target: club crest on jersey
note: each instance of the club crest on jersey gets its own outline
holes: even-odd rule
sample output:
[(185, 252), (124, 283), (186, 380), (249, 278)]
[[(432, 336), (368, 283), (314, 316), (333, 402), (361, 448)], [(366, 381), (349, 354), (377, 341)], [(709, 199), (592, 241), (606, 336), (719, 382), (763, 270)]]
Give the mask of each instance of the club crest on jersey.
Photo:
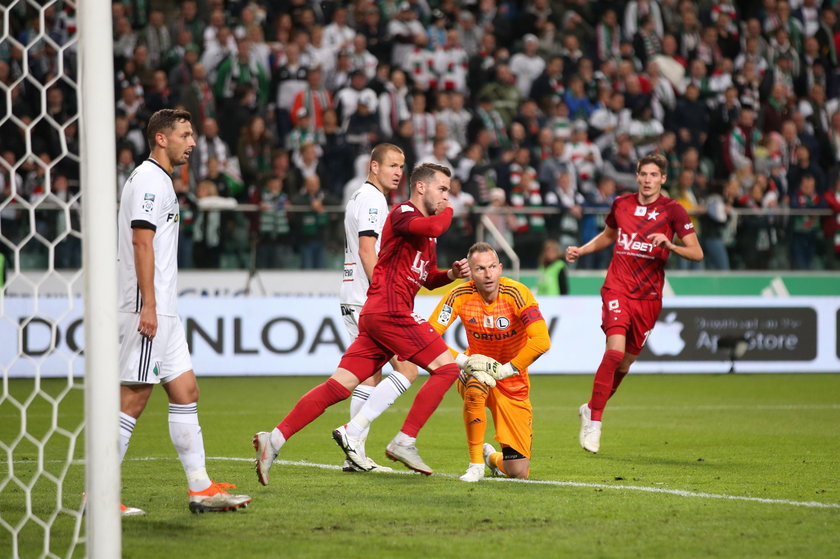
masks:
[(499, 329), (503, 330), (507, 329), (510, 325), (510, 321), (507, 317), (503, 316), (501, 316), (496, 319), (496, 327)]
[(448, 325), (451, 319), (453, 310), (451, 306), (447, 305), (443, 305), (443, 306), (437, 318), (437, 322), (442, 325)]
[(659, 214), (659, 212), (658, 212), (654, 209), (654, 210), (650, 212), (647, 216), (647, 219), (650, 220), (656, 220)]

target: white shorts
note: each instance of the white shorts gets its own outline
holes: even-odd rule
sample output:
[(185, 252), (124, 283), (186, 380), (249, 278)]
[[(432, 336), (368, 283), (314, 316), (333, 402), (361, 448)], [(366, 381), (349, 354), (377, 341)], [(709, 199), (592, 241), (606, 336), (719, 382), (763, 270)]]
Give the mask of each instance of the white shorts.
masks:
[(362, 307), (355, 305), (348, 305), (340, 304), (343, 321), (346, 329), (351, 338), (350, 343), (351, 343), (359, 336), (359, 317)]
[(120, 379), (122, 384), (156, 384), (169, 382), (193, 368), (183, 326), (179, 317), (158, 315), (158, 326), (156, 336), (151, 340), (143, 336), (137, 331), (140, 317), (139, 313), (128, 313), (120, 312), (118, 317), (120, 342), (119, 361)]

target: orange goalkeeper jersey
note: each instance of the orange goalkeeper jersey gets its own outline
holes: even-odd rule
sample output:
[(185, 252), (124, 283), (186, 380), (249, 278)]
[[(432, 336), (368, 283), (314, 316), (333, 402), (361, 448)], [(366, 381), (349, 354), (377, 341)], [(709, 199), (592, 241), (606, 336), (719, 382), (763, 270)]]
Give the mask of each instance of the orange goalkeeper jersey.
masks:
[(521, 373), (497, 382), (497, 387), (509, 397), (522, 401), (528, 397), (530, 383), (527, 368), (540, 355), (549, 349), (550, 344), (547, 326), (531, 291), (523, 284), (503, 276), (500, 279), (499, 295), (493, 303), (486, 304), (472, 281), (458, 285), (442, 298), (428, 320), (437, 333), (443, 333), (459, 317), (463, 325), (468, 343), (467, 354), (482, 354), (495, 359), (501, 363), (511, 362)]

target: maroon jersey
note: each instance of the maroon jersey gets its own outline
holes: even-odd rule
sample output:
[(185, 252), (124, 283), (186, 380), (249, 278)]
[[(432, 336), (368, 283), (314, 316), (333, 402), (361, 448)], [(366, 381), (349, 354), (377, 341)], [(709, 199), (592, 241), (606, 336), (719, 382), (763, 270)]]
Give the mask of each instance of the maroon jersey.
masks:
[(603, 289), (618, 292), (632, 299), (661, 299), (664, 280), (664, 270), (670, 251), (662, 247), (656, 247), (648, 240), (648, 236), (660, 232), (670, 239), (674, 238), (675, 233), (681, 238), (690, 233), (695, 233), (692, 223), (686, 211), (676, 200), (663, 196), (647, 205), (640, 204), (636, 194), (628, 194), (619, 197), (614, 201), (606, 220), (608, 226), (617, 230), (617, 236), (612, 260), (607, 273)]
[(453, 211), (449, 207), (438, 215), (425, 217), (411, 202), (407, 201), (396, 206), (387, 217), (382, 231), (381, 246), (373, 276), (361, 314), (404, 312), (413, 312), (415, 297), (421, 286), (433, 289), (451, 282), (446, 271), (437, 270), (436, 238), (447, 230), (452, 220)]

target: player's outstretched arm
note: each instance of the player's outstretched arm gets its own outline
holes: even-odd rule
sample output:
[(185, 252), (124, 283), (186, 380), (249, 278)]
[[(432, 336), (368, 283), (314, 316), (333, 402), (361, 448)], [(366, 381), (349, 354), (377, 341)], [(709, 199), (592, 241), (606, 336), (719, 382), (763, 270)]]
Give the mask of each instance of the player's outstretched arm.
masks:
[(566, 249), (566, 261), (571, 263), (582, 256), (602, 250), (612, 245), (615, 241), (617, 237), (617, 230), (609, 226), (605, 226), (604, 230), (591, 240), (581, 247), (571, 246)]

